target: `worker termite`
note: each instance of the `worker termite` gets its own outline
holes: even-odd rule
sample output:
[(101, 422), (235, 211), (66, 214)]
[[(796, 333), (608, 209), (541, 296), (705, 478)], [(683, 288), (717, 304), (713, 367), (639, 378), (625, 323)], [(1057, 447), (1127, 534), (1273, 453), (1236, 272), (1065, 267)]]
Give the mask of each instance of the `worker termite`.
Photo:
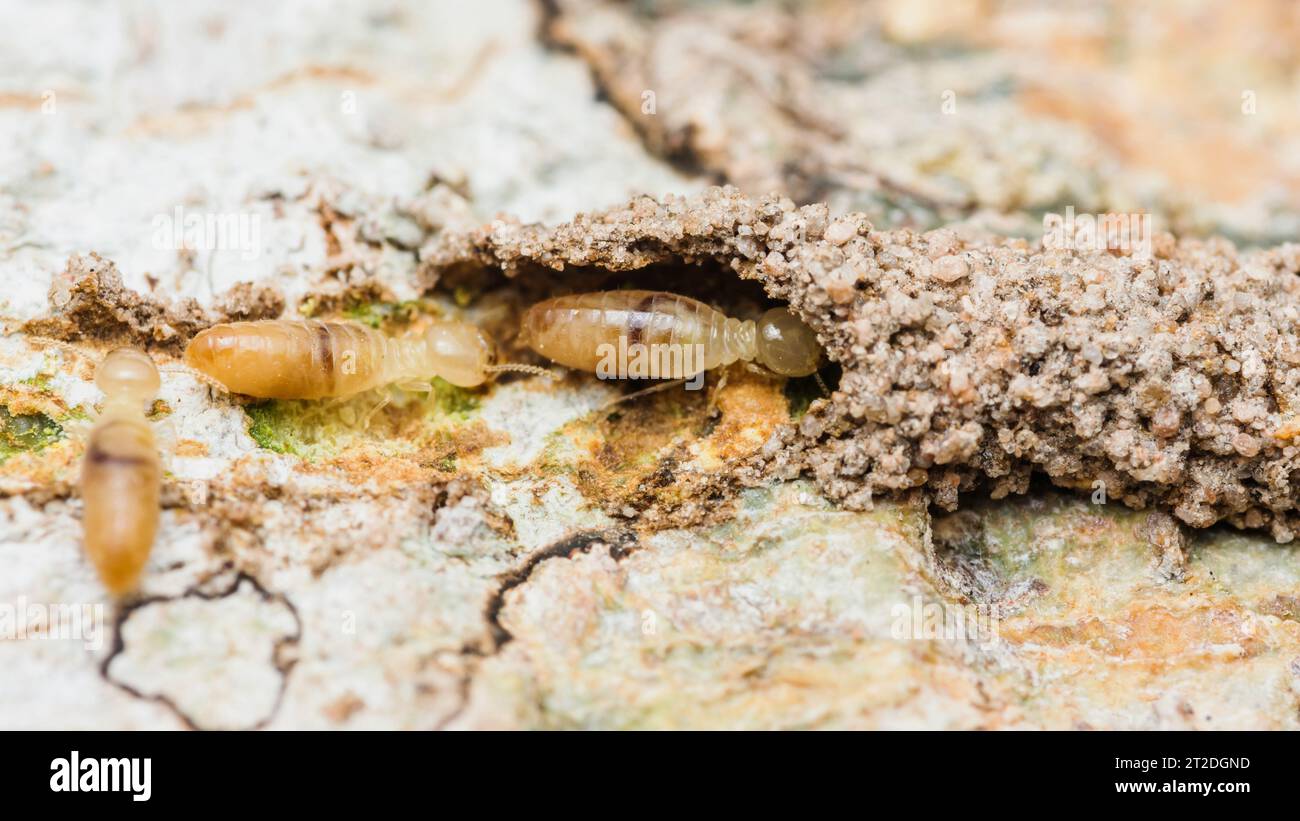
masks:
[[(159, 369), (147, 354), (136, 348), (125, 347), (110, 351), (95, 368), (95, 383), (106, 398), (89, 432), (83, 458), (80, 486), (84, 507), (83, 530), (85, 550), (106, 588), (116, 596), (134, 590), (153, 546), (160, 516), (162, 464), (145, 409), (155, 398), (162, 384)], [(92, 359), (92, 355), (67, 342), (26, 334), (27, 341), (38, 346), (54, 348), (79, 358)]]
[(431, 379), (437, 376), (458, 387), (472, 387), (484, 383), (494, 372), (517, 371), (549, 375), (545, 369), (515, 364), (496, 364), (496, 346), (477, 326), (460, 321), (436, 321), (418, 337), (394, 337), (355, 323), (312, 320), (267, 320), (216, 325), (197, 334), (185, 349), (186, 363), (232, 392), (260, 398), (285, 399), (343, 398), (392, 384), (406, 390), (429, 392)]
[(158, 369), (147, 355), (133, 348), (120, 348), (109, 353), (96, 370), (96, 384), (106, 396), (100, 416), (90, 433), (83, 461), (81, 491), (84, 504), (85, 547), (105, 586), (116, 595), (134, 589), (151, 549), (159, 523), (161, 466), (157, 448), (143, 408), (154, 399), (161, 385)]
[(562, 365), (598, 374), (601, 378), (657, 378), (685, 380), (701, 377), (703, 372), (739, 361), (756, 364), (780, 376), (799, 377), (815, 374), (824, 355), (813, 330), (783, 307), (770, 309), (756, 321), (733, 318), (699, 301), (667, 292), (625, 289), (555, 297), (532, 306), (522, 320), (522, 340), (537, 353)]

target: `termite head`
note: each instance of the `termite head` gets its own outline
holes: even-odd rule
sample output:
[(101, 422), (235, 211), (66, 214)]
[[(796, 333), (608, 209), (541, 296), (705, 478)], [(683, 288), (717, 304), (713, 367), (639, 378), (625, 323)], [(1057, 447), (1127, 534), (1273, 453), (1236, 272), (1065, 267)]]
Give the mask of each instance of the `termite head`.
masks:
[(795, 377), (806, 376), (816, 372), (821, 361), (823, 352), (812, 329), (784, 308), (774, 308), (764, 313), (757, 323), (756, 336), (756, 359), (759, 364), (780, 375)]
[(483, 384), (490, 374), (490, 368), (497, 363), (497, 351), (494, 342), (475, 325), (461, 322), (436, 322), (423, 334), (437, 376), (458, 387), (471, 387)]
[(160, 387), (160, 377), (156, 366), (147, 354), (135, 348), (118, 348), (108, 353), (96, 371), (96, 385), (107, 395), (122, 398), (127, 401), (147, 402), (156, 395)]

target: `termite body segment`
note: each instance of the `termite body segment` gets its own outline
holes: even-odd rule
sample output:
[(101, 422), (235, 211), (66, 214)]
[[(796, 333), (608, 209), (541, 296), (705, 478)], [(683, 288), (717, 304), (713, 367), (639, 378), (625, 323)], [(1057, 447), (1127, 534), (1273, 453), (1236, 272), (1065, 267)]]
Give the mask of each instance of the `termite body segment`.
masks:
[[(816, 372), (824, 354), (811, 328), (782, 307), (769, 310), (757, 321), (732, 318), (697, 300), (666, 292), (638, 290), (621, 290), (561, 296), (534, 305), (525, 313), (522, 338), (535, 352), (565, 366), (584, 371), (601, 373), (611, 350), (643, 344), (651, 353), (650, 361), (667, 363), (667, 367), (650, 375), (661, 378), (681, 379), (738, 361), (753, 362), (783, 376), (806, 376)], [(699, 356), (655, 357), (655, 350), (670, 351), (680, 346), (697, 348)]]
[(496, 346), (475, 326), (464, 322), (436, 321), (422, 335), (401, 339), (355, 323), (318, 321), (267, 320), (221, 324), (202, 331), (190, 342), (185, 354), (187, 363), (233, 392), (260, 398), (287, 399), (316, 399), (349, 396), (394, 383), (404, 386), (424, 382), (425, 390), (433, 377), (439, 377), (456, 386), (469, 387), (484, 383), (493, 369)]
[(133, 590), (149, 555), (157, 531), (160, 505), (161, 463), (144, 408), (156, 395), (161, 382), (158, 371), (151, 359), (141, 351), (124, 347), (110, 352), (96, 370), (96, 383), (105, 395), (104, 407), (91, 431), (83, 461), (81, 490), (84, 506), (85, 550), (107, 588), (116, 595)]

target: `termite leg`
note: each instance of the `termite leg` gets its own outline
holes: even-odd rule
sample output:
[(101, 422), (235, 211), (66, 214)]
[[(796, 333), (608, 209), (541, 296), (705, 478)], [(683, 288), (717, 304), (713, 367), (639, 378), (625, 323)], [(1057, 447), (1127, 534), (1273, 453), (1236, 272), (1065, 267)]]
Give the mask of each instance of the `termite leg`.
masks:
[(715, 385), (709, 391), (706, 412), (711, 415), (717, 408), (717, 399), (728, 380), (729, 368), (723, 368)]
[(396, 387), (404, 391), (414, 393), (422, 393), (425, 399), (434, 392), (433, 383), (426, 380), (412, 379), (397, 382)]
[(390, 403), (391, 399), (391, 395), (385, 391), (382, 394), (379, 400), (364, 417), (361, 425), (363, 429), (368, 429), (372, 418), (380, 411)]
[(321, 423), (325, 419), (325, 414), (337, 409), (339, 418), (349, 427), (356, 427), (356, 408), (346, 403), (357, 396), (334, 396), (334, 398), (317, 405), (312, 405), (304, 418), (310, 418), (315, 423)]
[(327, 413), (337, 410), (339, 419), (350, 428), (360, 427), (364, 429), (368, 428), (372, 417), (390, 402), (387, 391), (377, 390), (374, 404), (359, 417), (357, 408), (353, 406), (354, 402), (370, 392), (348, 396), (333, 397), (322, 403), (312, 406), (308, 413), (310, 417), (320, 423), (324, 423)]
[(645, 396), (685, 384), (689, 380), (682, 378), (659, 383), (650, 387), (627, 394), (608, 400), (597, 407), (595, 411), (602, 411), (619, 404), (641, 398)]
[(175, 449), (179, 436), (174, 418), (170, 416), (152, 423), (160, 462), (166, 470), (170, 467)]
[[(394, 385), (399, 389), (411, 393), (421, 393), (426, 400), (433, 393), (434, 389), (431, 382), (418, 379), (401, 380)], [(381, 389), (378, 401), (364, 416), (361, 423), (362, 429), (368, 429), (374, 416), (390, 404), (392, 400), (391, 392), (386, 389)]]

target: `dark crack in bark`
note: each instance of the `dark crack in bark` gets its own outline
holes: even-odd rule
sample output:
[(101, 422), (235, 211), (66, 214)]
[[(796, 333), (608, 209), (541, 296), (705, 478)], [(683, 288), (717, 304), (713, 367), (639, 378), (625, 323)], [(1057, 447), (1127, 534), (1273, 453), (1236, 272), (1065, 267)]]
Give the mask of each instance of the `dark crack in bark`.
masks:
[(505, 597), (510, 591), (526, 583), (533, 573), (543, 562), (557, 558), (569, 558), (577, 553), (589, 551), (596, 544), (609, 545), (611, 555), (617, 562), (640, 547), (634, 532), (618, 530), (598, 530), (580, 532), (566, 537), (529, 554), (522, 564), (498, 576), (499, 585), (490, 598), (485, 608), (484, 614), (489, 630), (491, 645), (487, 655), (495, 654), (514, 637), (501, 623), (500, 616), (505, 603)]
[(105, 681), (136, 698), (161, 704), (176, 716), (188, 730), (206, 729), (164, 693), (146, 693), (129, 684), (114, 678), (111, 672), (112, 662), (126, 650), (123, 627), (131, 616), (147, 607), (192, 598), (208, 601), (220, 600), (234, 595), (247, 585), (260, 596), (263, 601), (284, 606), (292, 616), (295, 626), (294, 632), (274, 642), (270, 661), (280, 676), (280, 683), (273, 706), (266, 716), (246, 727), (236, 729), (262, 729), (272, 721), (279, 710), (287, 690), (289, 677), (297, 661), (290, 650), (297, 647), (302, 637), (303, 627), (301, 618), (295, 605), (283, 594), (270, 592), (252, 576), (242, 572), (235, 573), (226, 586), (210, 588), (228, 568), (197, 583), (179, 595), (171, 596), (144, 596), (124, 601), (115, 609), (112, 646), (100, 665), (100, 674)]
[(464, 645), (460, 654), (466, 659), (466, 670), (460, 681), (460, 703), (434, 729), (445, 729), (461, 716), (469, 704), (473, 682), (483, 661), (494, 656), (513, 640), (513, 636), (500, 621), (507, 593), (527, 583), (536, 569), (546, 561), (554, 559), (567, 559), (601, 544), (609, 547), (611, 557), (618, 562), (641, 547), (635, 533), (628, 530), (606, 530), (583, 531), (569, 535), (530, 553), (521, 564), (498, 575), (498, 584), (491, 594), (484, 608), (484, 617), (487, 628), (486, 647), (482, 641)]

